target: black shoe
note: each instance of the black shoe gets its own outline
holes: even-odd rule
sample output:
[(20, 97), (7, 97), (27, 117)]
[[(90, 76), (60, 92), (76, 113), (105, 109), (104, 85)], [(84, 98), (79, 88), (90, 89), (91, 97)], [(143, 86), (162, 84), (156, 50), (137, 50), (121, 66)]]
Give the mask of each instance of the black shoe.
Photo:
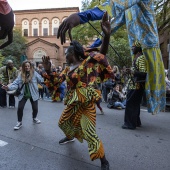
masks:
[(101, 170), (109, 170), (109, 162), (107, 160), (107, 163), (105, 163), (101, 164)]
[(125, 123), (123, 126), (122, 124), (122, 129), (128, 129), (132, 130), (137, 129), (135, 127), (131, 127), (126, 125)]
[(143, 125), (141, 124), (137, 124), (137, 127), (141, 127)]
[(66, 137), (64, 138), (59, 141), (59, 144), (62, 144), (60, 145), (65, 144), (71, 142), (72, 142), (76, 139), (73, 139), (75, 138), (69, 139)]

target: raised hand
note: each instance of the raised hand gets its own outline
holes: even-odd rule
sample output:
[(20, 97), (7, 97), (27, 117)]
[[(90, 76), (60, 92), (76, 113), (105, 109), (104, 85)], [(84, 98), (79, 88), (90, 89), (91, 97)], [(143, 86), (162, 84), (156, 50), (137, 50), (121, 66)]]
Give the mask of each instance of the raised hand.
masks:
[(108, 17), (108, 13), (106, 12), (105, 12), (102, 19), (101, 23), (101, 27), (103, 32), (105, 35), (106, 37), (107, 35), (110, 36), (111, 32), (111, 27), (110, 22)]
[(110, 37), (111, 32), (111, 28), (110, 23), (108, 18), (108, 14), (106, 11), (103, 16), (101, 24), (101, 28), (104, 34), (102, 44), (100, 49), (100, 53), (104, 55), (106, 55), (108, 48)]
[(80, 19), (77, 13), (75, 13), (71, 15), (65, 19), (59, 27), (57, 35), (57, 38), (61, 38), (60, 39), (62, 46), (64, 42), (65, 44), (66, 40), (66, 33), (68, 30), (69, 37), (72, 42), (72, 40), (71, 29), (76, 26), (80, 24)]
[(48, 56), (43, 56), (42, 59), (42, 63), (44, 67), (45, 70), (49, 72), (51, 69), (51, 64), (50, 57)]

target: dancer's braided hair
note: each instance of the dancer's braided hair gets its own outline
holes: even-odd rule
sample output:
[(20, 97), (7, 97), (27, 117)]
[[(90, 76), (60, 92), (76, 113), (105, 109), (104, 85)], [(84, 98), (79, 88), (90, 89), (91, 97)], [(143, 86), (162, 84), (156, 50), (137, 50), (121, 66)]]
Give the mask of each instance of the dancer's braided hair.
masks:
[(87, 57), (84, 55), (84, 50), (81, 44), (75, 40), (74, 40), (70, 43), (70, 47), (73, 47), (74, 53), (77, 59), (79, 60), (83, 60)]

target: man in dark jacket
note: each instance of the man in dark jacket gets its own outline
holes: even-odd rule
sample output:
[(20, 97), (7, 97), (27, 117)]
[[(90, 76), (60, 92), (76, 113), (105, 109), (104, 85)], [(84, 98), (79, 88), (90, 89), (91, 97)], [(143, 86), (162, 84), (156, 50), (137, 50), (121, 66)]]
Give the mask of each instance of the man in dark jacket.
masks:
[[(3, 84), (4, 85), (7, 85), (13, 82), (17, 76), (17, 69), (18, 68), (14, 67), (13, 62), (12, 60), (8, 60), (7, 63), (7, 65), (0, 68), (0, 103), (0, 107), (6, 107), (7, 105), (6, 92), (5, 90), (1, 88)], [(9, 95), (9, 108), (14, 108), (15, 106), (15, 100), (14, 95)]]

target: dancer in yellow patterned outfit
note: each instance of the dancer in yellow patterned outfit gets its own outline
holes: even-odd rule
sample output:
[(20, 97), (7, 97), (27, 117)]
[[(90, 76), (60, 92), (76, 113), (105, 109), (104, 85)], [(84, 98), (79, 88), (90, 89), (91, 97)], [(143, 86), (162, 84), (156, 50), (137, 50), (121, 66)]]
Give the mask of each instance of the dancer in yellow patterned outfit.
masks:
[(65, 97), (65, 103), (66, 107), (61, 116), (59, 122), (59, 127), (62, 129), (66, 136), (66, 137), (58, 142), (62, 144), (73, 141), (75, 137), (81, 142), (83, 142), (83, 139), (87, 141), (88, 145), (88, 148), (91, 160), (94, 160), (100, 158), (101, 162), (101, 170), (109, 170), (109, 162), (106, 160), (103, 145), (101, 141), (98, 137), (96, 133), (96, 113), (95, 102), (101, 98), (100, 92), (93, 87), (93, 86), (96, 81), (96, 77), (100, 77), (101, 81), (105, 81), (110, 77), (114, 78), (114, 73), (105, 56), (107, 51), (110, 37), (110, 24), (107, 18), (107, 14), (106, 12), (103, 18), (101, 26), (104, 33), (105, 34), (102, 45), (99, 52), (85, 52), (82, 46), (76, 41), (72, 41), (66, 53), (66, 60), (69, 66), (61, 73), (59, 77), (55, 77), (50, 74), (50, 69), (51, 65), (49, 57), (45, 56), (42, 58), (44, 67), (46, 71), (43, 75), (46, 79), (45, 83), (49, 89), (53, 87), (59, 87), (62, 81), (66, 80), (67, 84), (67, 93)]

